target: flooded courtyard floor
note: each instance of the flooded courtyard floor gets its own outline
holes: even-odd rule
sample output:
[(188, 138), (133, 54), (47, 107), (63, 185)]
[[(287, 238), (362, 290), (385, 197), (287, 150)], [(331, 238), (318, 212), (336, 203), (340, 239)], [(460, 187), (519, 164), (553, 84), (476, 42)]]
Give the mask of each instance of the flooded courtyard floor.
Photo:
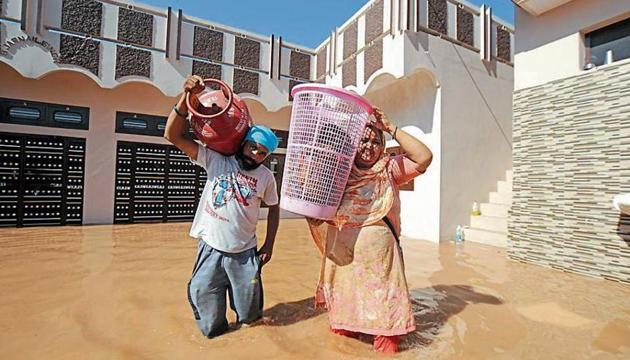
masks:
[[(312, 309), (313, 295), (318, 273), (319, 257), (303, 220), (282, 220), (272, 260), (263, 270), (265, 293), (265, 319), (263, 324), (230, 332), (215, 339), (204, 339), (196, 328), (186, 295), (186, 287), (195, 257), (196, 243), (186, 235), (190, 225), (186, 223), (11, 229), (0, 229), (0, 359), (350, 359), (383, 358), (374, 354), (368, 342), (329, 334), (326, 313)], [(455, 246), (451, 243), (437, 244), (419, 240), (403, 239), (407, 278), (414, 304), (417, 330), (404, 339), (402, 352), (393, 358), (404, 359), (630, 359), (630, 286), (561, 272), (507, 260), (504, 250), (472, 243)], [(259, 239), (264, 234), (265, 222), (259, 223)]]

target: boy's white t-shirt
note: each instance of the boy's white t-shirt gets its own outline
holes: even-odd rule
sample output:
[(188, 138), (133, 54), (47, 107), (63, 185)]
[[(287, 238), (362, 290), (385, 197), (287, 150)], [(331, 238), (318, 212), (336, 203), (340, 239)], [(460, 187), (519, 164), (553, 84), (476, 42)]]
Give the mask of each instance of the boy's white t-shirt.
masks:
[(263, 165), (251, 171), (244, 170), (239, 167), (238, 162), (234, 156), (225, 156), (199, 144), (197, 159), (192, 162), (207, 170), (207, 179), (190, 232), (190, 236), (198, 239), (202, 239), (212, 247), (220, 251), (231, 253), (237, 253), (256, 247), (257, 243), (255, 234), (261, 201), (270, 206), (278, 204), (278, 197), (275, 178), (270, 170)]

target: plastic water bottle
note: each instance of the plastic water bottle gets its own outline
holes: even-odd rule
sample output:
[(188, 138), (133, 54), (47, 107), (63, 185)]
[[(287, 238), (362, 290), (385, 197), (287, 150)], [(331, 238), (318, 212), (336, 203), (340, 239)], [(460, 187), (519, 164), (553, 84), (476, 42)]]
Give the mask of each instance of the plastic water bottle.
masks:
[(456, 228), (455, 238), (455, 242), (458, 243), (460, 243), (464, 241), (464, 234), (463, 227), (460, 225), (459, 224)]

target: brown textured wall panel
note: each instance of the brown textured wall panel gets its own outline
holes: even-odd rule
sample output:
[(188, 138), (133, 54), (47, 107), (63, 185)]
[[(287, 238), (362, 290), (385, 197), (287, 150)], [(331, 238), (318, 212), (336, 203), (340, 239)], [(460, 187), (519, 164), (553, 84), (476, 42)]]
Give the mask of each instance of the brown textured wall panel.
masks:
[(357, 47), (358, 41), (357, 37), (358, 35), (358, 25), (357, 21), (355, 21), (345, 29), (343, 33), (343, 59), (346, 59), (357, 51)]
[(150, 78), (151, 72), (151, 55), (150, 51), (143, 50), (121, 46), (117, 46), (116, 67), (116, 73), (115, 75), (116, 79), (126, 76), (135, 75)]
[(372, 74), (378, 70), (383, 67), (383, 45), (382, 40), (378, 41), (372, 46), (366, 49), (364, 57), (364, 81), (367, 81)]
[(457, 39), (471, 46), (474, 46), (474, 18), (473, 14), (463, 9), (458, 7), (457, 10)]
[(118, 39), (136, 44), (147, 46), (152, 46), (153, 42), (153, 16), (149, 14), (128, 9), (120, 7), (119, 9), (118, 26)]
[(611, 207), (613, 195), (630, 192), (630, 64), (622, 64), (514, 92), (513, 202), (509, 215), (508, 228), (509, 232), (508, 255), (514, 259), (592, 276), (630, 283), (630, 220)]
[(383, 4), (383, 0), (379, 0), (367, 11), (366, 16), (365, 40), (365, 44), (368, 44), (379, 36), (383, 33), (383, 13), (384, 9)]
[(240, 69), (234, 69), (233, 88), (234, 92), (238, 94), (243, 93), (250, 93), (258, 95), (259, 91), (259, 74), (254, 72), (249, 71)]
[(92, 0), (63, 0), (62, 7), (62, 19), (61, 26), (63, 29), (96, 36), (101, 36), (102, 12), (102, 3)]
[(220, 65), (212, 64), (194, 60), (192, 68), (192, 74), (197, 75), (205, 79), (206, 78), (222, 79), (222, 69)]
[(82, 38), (65, 35), (61, 35), (60, 40), (60, 64), (67, 64), (76, 65), (86, 69), (98, 76), (100, 75), (100, 43), (96, 41)]
[(342, 86), (345, 87), (351, 85), (356, 85), (356, 57), (355, 57), (342, 65)]
[(293, 99), (292, 95), (291, 94), (293, 87), (297, 86), (296, 85), (302, 84), (305, 82), (302, 82), (294, 80), (290, 79), (292, 80), (289, 80), (289, 101), (292, 101)]
[(252, 68), (259, 69), (260, 65), (260, 42), (236, 36), (235, 39), (235, 45), (234, 62), (235, 64)]
[(447, 34), (447, 4), (446, 0), (428, 0), (428, 24), (430, 29), (437, 31), (443, 34)]
[(509, 32), (500, 28), (497, 28), (497, 57), (503, 60), (507, 61), (511, 61), (511, 41)]
[(326, 67), (327, 51), (328, 45), (327, 45), (323, 47), (322, 47), (316, 56), (317, 58), (316, 62), (317, 60), (316, 78), (321, 80), (318, 81), (323, 81), (324, 78), (326, 73)]
[(195, 27), (194, 30), (193, 55), (207, 59), (217, 61), (223, 61), (223, 33), (199, 27)]
[(300, 52), (295, 51), (291, 51), (290, 58), (290, 76), (296, 77), (302, 79), (310, 79), (311, 56), (307, 54)]

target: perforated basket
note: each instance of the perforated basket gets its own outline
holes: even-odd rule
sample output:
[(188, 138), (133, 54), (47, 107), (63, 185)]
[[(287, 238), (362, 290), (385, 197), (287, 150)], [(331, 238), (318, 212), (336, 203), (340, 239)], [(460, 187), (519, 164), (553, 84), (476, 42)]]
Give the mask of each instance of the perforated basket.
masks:
[(293, 99), (288, 145), (282, 186), (280, 207), (291, 212), (319, 219), (329, 219), (333, 217), (340, 203), (352, 166), (358, 145), (372, 108), (364, 98), (343, 89), (317, 84), (302, 84), (294, 87), (292, 91)]

